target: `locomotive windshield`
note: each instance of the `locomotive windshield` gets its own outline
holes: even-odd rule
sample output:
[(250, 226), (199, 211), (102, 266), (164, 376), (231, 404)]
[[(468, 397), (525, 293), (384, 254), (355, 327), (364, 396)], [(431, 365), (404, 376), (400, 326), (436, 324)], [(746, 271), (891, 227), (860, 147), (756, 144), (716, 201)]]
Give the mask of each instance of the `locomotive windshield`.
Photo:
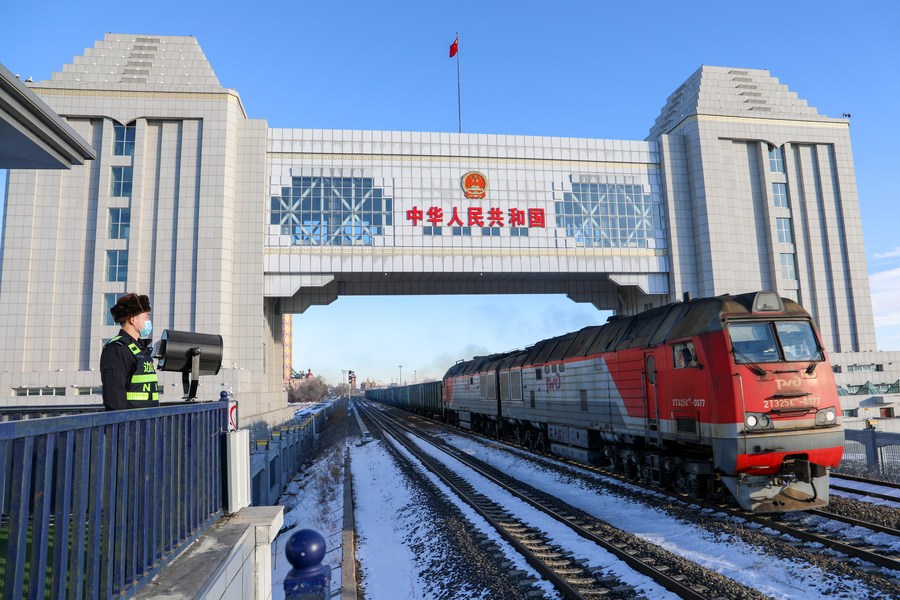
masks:
[(819, 361), (823, 359), (822, 352), (816, 340), (811, 324), (806, 321), (768, 321), (760, 322), (729, 323), (728, 327), (734, 351), (736, 363), (759, 363), (809, 361)]

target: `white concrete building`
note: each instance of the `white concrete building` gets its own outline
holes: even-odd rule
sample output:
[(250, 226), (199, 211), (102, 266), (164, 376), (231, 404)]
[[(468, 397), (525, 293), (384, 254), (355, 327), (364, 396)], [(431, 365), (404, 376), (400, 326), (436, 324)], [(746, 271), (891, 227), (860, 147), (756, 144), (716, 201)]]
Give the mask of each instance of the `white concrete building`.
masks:
[[(237, 92), (222, 87), (194, 38), (109, 34), (51, 78), (31, 88), (95, 147), (98, 160), (65, 173), (10, 171), (0, 270), (0, 392), (10, 404), (99, 402), (97, 365), (103, 341), (118, 330), (107, 318), (109, 304), (127, 290), (151, 295), (155, 328), (220, 333), (225, 339), (224, 369), (201, 383), (201, 397), (232, 389), (242, 402), (242, 418), (274, 423), (290, 416), (282, 386), (280, 317), (345, 295), (410, 294), (566, 293), (573, 300), (629, 314), (683, 297), (773, 289), (798, 300), (814, 314), (837, 364), (877, 355), (847, 119), (823, 117), (765, 71), (702, 66), (669, 99), (645, 141), (416, 132), (269, 129), (265, 121), (248, 119)], [(165, 379), (167, 401), (181, 397), (180, 379)], [(900, 379), (900, 369), (885, 359), (884, 383)]]

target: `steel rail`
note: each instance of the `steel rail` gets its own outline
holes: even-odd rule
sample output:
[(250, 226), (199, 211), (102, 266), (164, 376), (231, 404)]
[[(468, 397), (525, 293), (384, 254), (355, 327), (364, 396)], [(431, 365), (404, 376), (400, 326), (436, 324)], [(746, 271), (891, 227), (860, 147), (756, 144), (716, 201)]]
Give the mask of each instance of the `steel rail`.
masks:
[(855, 526), (866, 528), (876, 532), (900, 537), (900, 530), (877, 524), (859, 520), (851, 517), (825, 511), (816, 509), (805, 512), (821, 517), (846, 523)]
[[(551, 508), (522, 491), (502, 481), (496, 476), (473, 464), (468, 456), (463, 453), (451, 452), (446, 445), (429, 440), (430, 436), (421, 432), (415, 432), (405, 425), (397, 423), (394, 425), (424, 440), (441, 451), (464, 463), (467, 467), (519, 499), (525, 502), (570, 528), (581, 537), (602, 547), (636, 571), (648, 577), (663, 587), (685, 599), (698, 600), (709, 598), (692, 587), (683, 583), (629, 552), (626, 544), (617, 544), (604, 539), (572, 520), (579, 518), (573, 515), (578, 509), (567, 510), (568, 516), (558, 509)], [(563, 501), (556, 500), (561, 506)], [(593, 517), (589, 518), (600, 521)]]
[[(552, 583), (562, 596), (568, 600), (579, 600), (586, 597), (572, 586), (509, 531), (507, 527), (500, 523), (497, 510), (491, 510), (485, 506), (485, 502), (479, 502), (472, 498), (474, 490), (470, 488), (462, 478), (453, 475), (451, 471), (434, 458), (427, 455), (403, 436), (401, 430), (400, 435), (393, 431), (393, 437), (411, 454), (493, 527), (503, 539), (509, 543), (538, 573)], [(369, 412), (364, 410), (366, 416), (381, 427), (383, 431), (388, 432), (389, 426)]]
[(876, 480), (857, 476), (842, 474), (844, 473), (836, 473), (832, 472), (832, 479), (841, 479), (884, 487), (896, 489), (900, 494), (900, 483), (890, 481)]
[[(863, 560), (877, 566), (900, 571), (900, 559), (885, 555), (832, 538), (779, 523), (770, 517), (755, 514), (723, 505), (704, 501), (656, 487), (624, 477), (620, 474), (592, 465), (553, 455), (553, 460), (567, 465), (613, 478), (619, 481), (664, 495), (676, 500), (726, 513), (730, 516), (759, 524), (807, 542), (818, 543), (829, 549)], [(470, 431), (458, 430), (457, 434), (475, 437), (492, 443), (511, 446), (521, 451), (537, 456), (543, 456), (516, 444), (487, 437)], [(850, 522), (845, 518), (831, 513), (816, 511), (805, 511), (829, 519)], [(861, 521), (855, 524), (877, 531), (884, 528), (876, 524)], [(897, 531), (888, 528), (882, 532), (897, 536)]]

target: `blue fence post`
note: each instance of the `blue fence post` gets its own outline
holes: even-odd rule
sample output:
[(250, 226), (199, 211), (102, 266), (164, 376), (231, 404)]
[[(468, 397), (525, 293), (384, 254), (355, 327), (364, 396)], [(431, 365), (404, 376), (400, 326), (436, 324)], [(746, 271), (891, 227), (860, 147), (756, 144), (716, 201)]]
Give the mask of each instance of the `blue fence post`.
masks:
[(284, 582), (285, 600), (327, 600), (330, 596), (331, 566), (321, 565), (326, 553), (325, 539), (318, 533), (308, 529), (303, 529), (293, 534), (289, 540), (286, 549), (286, 555), (293, 568), (286, 576)]
[(870, 473), (881, 473), (881, 468), (878, 447), (876, 441), (876, 431), (874, 423), (867, 423), (867, 427), (863, 430), (863, 438), (862, 443), (865, 449), (868, 468)]

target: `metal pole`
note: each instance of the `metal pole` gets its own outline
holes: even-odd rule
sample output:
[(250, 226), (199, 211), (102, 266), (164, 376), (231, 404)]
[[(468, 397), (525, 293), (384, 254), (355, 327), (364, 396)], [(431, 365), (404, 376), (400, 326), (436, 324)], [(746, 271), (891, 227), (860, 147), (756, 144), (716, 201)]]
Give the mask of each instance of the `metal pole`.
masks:
[(460, 56), (458, 43), (459, 35), (457, 31), (456, 37), (457, 49), (456, 56), (457, 60), (458, 82), (458, 115), (459, 133), (462, 134), (461, 107), (461, 94), (460, 61)]

